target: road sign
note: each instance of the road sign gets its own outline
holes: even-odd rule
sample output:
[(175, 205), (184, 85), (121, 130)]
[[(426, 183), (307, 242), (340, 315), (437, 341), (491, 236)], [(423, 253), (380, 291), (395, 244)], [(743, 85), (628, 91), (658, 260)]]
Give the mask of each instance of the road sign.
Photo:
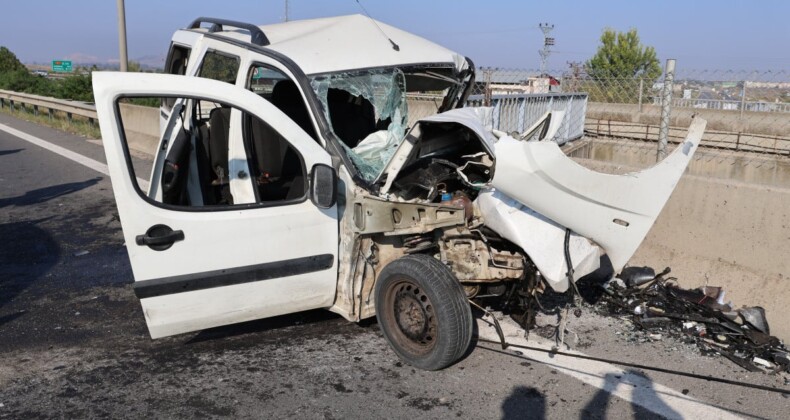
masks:
[(72, 72), (72, 62), (70, 61), (58, 60), (53, 60), (52, 63), (52, 71), (55, 72)]

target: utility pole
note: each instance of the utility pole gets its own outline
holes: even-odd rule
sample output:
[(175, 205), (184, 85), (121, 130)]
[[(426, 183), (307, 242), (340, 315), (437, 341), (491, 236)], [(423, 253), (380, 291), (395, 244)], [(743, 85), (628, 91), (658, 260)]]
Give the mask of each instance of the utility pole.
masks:
[(119, 37), (119, 47), (120, 71), (125, 73), (128, 69), (127, 42), (126, 36), (126, 32), (125, 9), (124, 0), (117, 0), (118, 25)]
[(284, 21), (287, 22), (289, 21), (289, 1), (287, 0), (284, 1), (285, 10)]
[(540, 70), (542, 75), (546, 74), (546, 65), (547, 59), (551, 52), (549, 48), (555, 44), (555, 38), (547, 36), (553, 30), (554, 26), (553, 24), (549, 25), (548, 23), (540, 23), (539, 26), (543, 33), (544, 41), (543, 49), (538, 51), (541, 58), (541, 65)]

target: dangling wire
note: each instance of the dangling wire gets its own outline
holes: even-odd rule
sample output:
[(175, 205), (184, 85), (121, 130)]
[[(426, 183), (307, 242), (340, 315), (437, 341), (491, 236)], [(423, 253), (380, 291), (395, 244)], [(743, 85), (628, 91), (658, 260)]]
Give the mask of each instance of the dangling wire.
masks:
[[(564, 248), (564, 255), (567, 268), (566, 276), (569, 284), (568, 292), (569, 300), (559, 314), (559, 319), (556, 336), (557, 338), (555, 348), (560, 349), (564, 345), (565, 333), (567, 326), (569, 311), (571, 306), (576, 307), (577, 305), (577, 298), (580, 294), (574, 280), (574, 272), (571, 258), (569, 245), (571, 233), (571, 229), (567, 228), (565, 229)], [(578, 340), (578, 336), (575, 332), (568, 330), (576, 336), (576, 340)]]

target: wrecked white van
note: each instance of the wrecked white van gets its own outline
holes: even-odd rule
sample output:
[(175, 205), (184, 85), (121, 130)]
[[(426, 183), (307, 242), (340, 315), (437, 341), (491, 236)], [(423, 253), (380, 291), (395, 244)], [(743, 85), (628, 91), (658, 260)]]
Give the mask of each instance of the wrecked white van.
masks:
[[(95, 100), (114, 192), (135, 279), (134, 287), (153, 338), (316, 308), (327, 308), (353, 322), (375, 316), (395, 352), (405, 361), (422, 369), (440, 369), (456, 361), (469, 347), (473, 327), (470, 299), (495, 298), (514, 311), (525, 310), (532, 296), (547, 286), (562, 292), (574, 281), (596, 269), (604, 252), (617, 272), (628, 262), (654, 222), (698, 146), (705, 121), (694, 121), (687, 140), (671, 156), (647, 171), (619, 176), (594, 173), (569, 160), (554, 142), (493, 134), (486, 108), (461, 108), (475, 80), (472, 61), (419, 37), (359, 15), (259, 26), (203, 17), (173, 35), (164, 74), (93, 73)], [(140, 166), (133, 145), (137, 120), (120, 106), (140, 98), (160, 99), (161, 137), (152, 150), (153, 160)], [(408, 122), (407, 92), (442, 92), (445, 96), (438, 115)]]

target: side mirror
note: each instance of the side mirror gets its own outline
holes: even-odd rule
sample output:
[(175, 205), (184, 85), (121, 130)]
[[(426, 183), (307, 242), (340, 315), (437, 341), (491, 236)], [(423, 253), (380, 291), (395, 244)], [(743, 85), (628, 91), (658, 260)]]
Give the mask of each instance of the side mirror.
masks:
[(335, 169), (325, 164), (316, 164), (311, 168), (310, 179), (310, 183), (309, 188), (311, 201), (318, 207), (324, 209), (332, 207), (336, 203), (337, 195), (337, 177)]

